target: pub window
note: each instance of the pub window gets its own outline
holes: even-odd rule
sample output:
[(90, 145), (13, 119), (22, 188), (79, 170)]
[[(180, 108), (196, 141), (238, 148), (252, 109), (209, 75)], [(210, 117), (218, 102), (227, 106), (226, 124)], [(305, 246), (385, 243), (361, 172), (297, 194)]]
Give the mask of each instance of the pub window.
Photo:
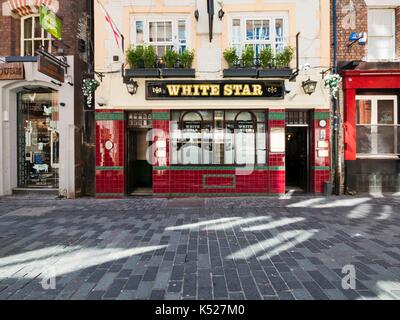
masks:
[(265, 164), (267, 159), (266, 132), (265, 112), (261, 111), (252, 112), (248, 111), (175, 111), (172, 113), (171, 134), (171, 163), (177, 165), (201, 164), (206, 165), (244, 165)]
[(400, 154), (400, 139), (399, 118), (397, 96), (358, 96), (356, 100), (357, 122), (357, 152), (358, 156), (379, 155), (396, 155)]
[(247, 45), (251, 45), (254, 47), (255, 57), (259, 57), (259, 53), (263, 48), (268, 47), (272, 48), (276, 52), (281, 52), (287, 43), (287, 33), (288, 29), (286, 17), (279, 15), (263, 16), (253, 17), (255, 18), (236, 17), (232, 18), (230, 24), (230, 46), (235, 47), (240, 57), (242, 51)]
[(153, 46), (155, 49), (158, 57), (162, 57), (169, 48), (179, 52), (184, 51), (188, 45), (188, 19), (184, 17), (180, 18), (162, 19), (146, 19), (137, 17), (133, 19), (133, 35), (131, 41), (134, 46), (146, 44)]
[(51, 51), (51, 35), (41, 27), (40, 23), (40, 19), (39, 15), (31, 15), (33, 16), (28, 16), (21, 19), (21, 54), (24, 56), (35, 56), (36, 50), (42, 47), (49, 52)]

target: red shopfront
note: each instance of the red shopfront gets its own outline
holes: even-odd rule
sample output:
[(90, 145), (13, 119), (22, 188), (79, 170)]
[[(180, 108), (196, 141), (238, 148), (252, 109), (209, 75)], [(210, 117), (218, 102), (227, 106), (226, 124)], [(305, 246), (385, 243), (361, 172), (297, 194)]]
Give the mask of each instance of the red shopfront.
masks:
[(400, 192), (400, 114), (399, 110), (400, 92), (400, 70), (369, 70), (352, 70), (343, 72), (344, 110), (344, 153), (347, 191), (366, 192)]
[[(141, 195), (138, 191), (146, 190), (146, 194), (161, 197), (234, 196), (280, 195), (295, 187), (303, 192), (318, 193), (324, 192), (324, 183), (330, 180), (330, 109), (317, 109), (255, 108), (245, 108), (233, 110), (228, 107), (196, 109), (190, 108), (190, 99), (187, 99), (189, 108), (178, 110), (173, 108), (173, 101), (170, 109), (136, 110), (96, 110), (96, 121), (97, 143), (96, 150), (96, 197), (101, 198), (121, 198), (128, 195)], [(214, 100), (209, 99), (211, 108)], [(185, 136), (189, 132), (191, 136)]]

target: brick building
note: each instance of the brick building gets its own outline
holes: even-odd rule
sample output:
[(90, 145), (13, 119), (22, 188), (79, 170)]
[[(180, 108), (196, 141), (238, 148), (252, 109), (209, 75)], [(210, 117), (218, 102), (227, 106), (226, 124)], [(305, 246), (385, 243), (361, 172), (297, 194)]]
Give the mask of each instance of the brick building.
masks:
[[(0, 28), (2, 38), (0, 44), (0, 143), (1, 154), (0, 161), (0, 195), (6, 195), (15, 192), (43, 191), (56, 193), (61, 196), (73, 198), (81, 195), (85, 192), (90, 193), (90, 172), (84, 168), (93, 168), (84, 164), (90, 163), (90, 117), (84, 113), (84, 100), (82, 94), (82, 79), (90, 75), (92, 57), (91, 46), (91, 24), (90, 11), (93, 5), (92, 1), (84, 0), (61, 1), (55, 0), (0, 0)], [(61, 39), (55, 34), (44, 29), (42, 21), (54, 21), (55, 14), (61, 22)]]
[[(399, 103), (400, 81), (400, 0), (337, 0), (337, 49), (338, 69), (343, 77), (343, 93), (340, 100), (343, 120), (343, 139), (344, 167), (345, 187), (347, 191), (366, 192), (400, 192), (400, 131), (399, 127), (400, 121)], [(333, 33), (333, 23), (331, 29)]]

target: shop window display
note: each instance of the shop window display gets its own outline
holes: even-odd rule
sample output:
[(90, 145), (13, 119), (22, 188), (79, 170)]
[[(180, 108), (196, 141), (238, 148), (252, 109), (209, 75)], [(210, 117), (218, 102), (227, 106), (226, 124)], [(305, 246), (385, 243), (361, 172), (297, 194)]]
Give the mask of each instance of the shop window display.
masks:
[(18, 96), (18, 183), (19, 187), (34, 187), (57, 188), (59, 181), (59, 119), (58, 106), (56, 98), (56, 93), (45, 89), (32, 90), (21, 92)]

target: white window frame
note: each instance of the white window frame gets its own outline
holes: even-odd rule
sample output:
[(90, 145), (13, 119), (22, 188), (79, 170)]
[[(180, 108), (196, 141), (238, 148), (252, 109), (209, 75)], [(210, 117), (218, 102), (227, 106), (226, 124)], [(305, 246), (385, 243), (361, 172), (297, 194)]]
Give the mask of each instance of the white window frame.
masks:
[[(381, 7), (368, 7), (367, 17), (368, 29), (369, 31), (370, 29), (370, 24), (369, 17), (370, 11), (378, 10), (383, 11), (387, 11), (392, 13), (392, 29), (394, 33), (392, 37), (391, 45), (393, 49), (392, 56), (385, 59), (378, 59), (371, 57), (371, 52), (372, 51), (368, 50), (368, 61), (374, 62), (385, 61), (395, 61), (396, 59), (396, 32), (400, 32), (396, 30), (396, 17), (395, 8)], [(368, 40), (369, 42), (371, 38), (382, 38), (382, 36), (371, 36), (371, 32), (368, 32)]]
[(24, 38), (25, 32), (25, 21), (28, 19), (32, 19), (32, 38), (28, 40), (31, 41), (32, 45), (32, 56), (35, 56), (34, 47), (34, 42), (37, 41), (41, 40), (42, 41), (42, 45), (44, 45), (44, 41), (49, 41), (49, 50), (51, 53), (52, 47), (52, 39), (51, 34), (47, 32), (47, 38), (45, 37), (46, 31), (42, 28), (40, 26), (41, 30), (41, 37), (39, 38), (35, 38), (35, 33), (34, 35), (35, 27), (35, 18), (40, 17), (40, 15), (38, 14), (33, 14), (31, 15), (25, 16), (21, 18), (21, 35), (20, 39), (21, 56), (25, 56), (25, 41), (29, 41)]
[[(175, 51), (178, 51), (180, 45), (179, 38), (179, 21), (184, 20), (185, 22), (186, 46), (187, 50), (191, 48), (190, 33), (190, 20), (188, 15), (158, 15), (148, 16), (132, 15), (130, 21), (131, 19), (131, 45), (135, 46), (142, 45), (137, 43), (136, 34), (136, 22), (141, 21), (143, 22), (143, 36), (145, 45), (164, 46), (168, 46), (172, 45)], [(172, 22), (172, 42), (149, 42), (150, 35), (149, 24), (152, 22)]]
[[(371, 101), (371, 123), (367, 125), (368, 124), (360, 124), (356, 123), (356, 127), (359, 126), (371, 126), (371, 136), (374, 138), (372, 142), (372, 153), (370, 154), (357, 153), (357, 158), (380, 158), (391, 157), (395, 156), (397, 158), (397, 154), (400, 154), (400, 150), (397, 150), (397, 153), (391, 154), (379, 154), (377, 150), (378, 150), (378, 138), (377, 134), (378, 126), (384, 127), (385, 126), (391, 126), (395, 127), (399, 125), (398, 120), (398, 97), (394, 95), (356, 95), (356, 101), (363, 100), (367, 101)], [(378, 102), (383, 100), (393, 101), (394, 111), (394, 122), (392, 125), (378, 124)], [(397, 139), (399, 135), (395, 134), (394, 137), (394, 141), (395, 151), (396, 151), (398, 143)]]
[[(238, 52), (239, 56), (246, 45), (250, 44), (254, 45), (258, 44), (265, 45), (270, 45), (275, 53), (276, 40), (276, 36), (275, 23), (277, 19), (283, 19), (283, 29), (284, 27), (283, 36), (284, 39), (283, 46), (284, 47), (290, 44), (289, 37), (289, 17), (287, 13), (283, 12), (266, 12), (257, 14), (239, 13), (231, 14), (228, 19), (229, 23), (228, 29), (229, 37), (229, 48), (235, 45), (233, 42), (233, 20), (240, 20), (240, 26), (241, 30), (240, 35), (240, 52)], [(270, 20), (270, 40), (247, 40), (246, 31), (247, 20)]]

